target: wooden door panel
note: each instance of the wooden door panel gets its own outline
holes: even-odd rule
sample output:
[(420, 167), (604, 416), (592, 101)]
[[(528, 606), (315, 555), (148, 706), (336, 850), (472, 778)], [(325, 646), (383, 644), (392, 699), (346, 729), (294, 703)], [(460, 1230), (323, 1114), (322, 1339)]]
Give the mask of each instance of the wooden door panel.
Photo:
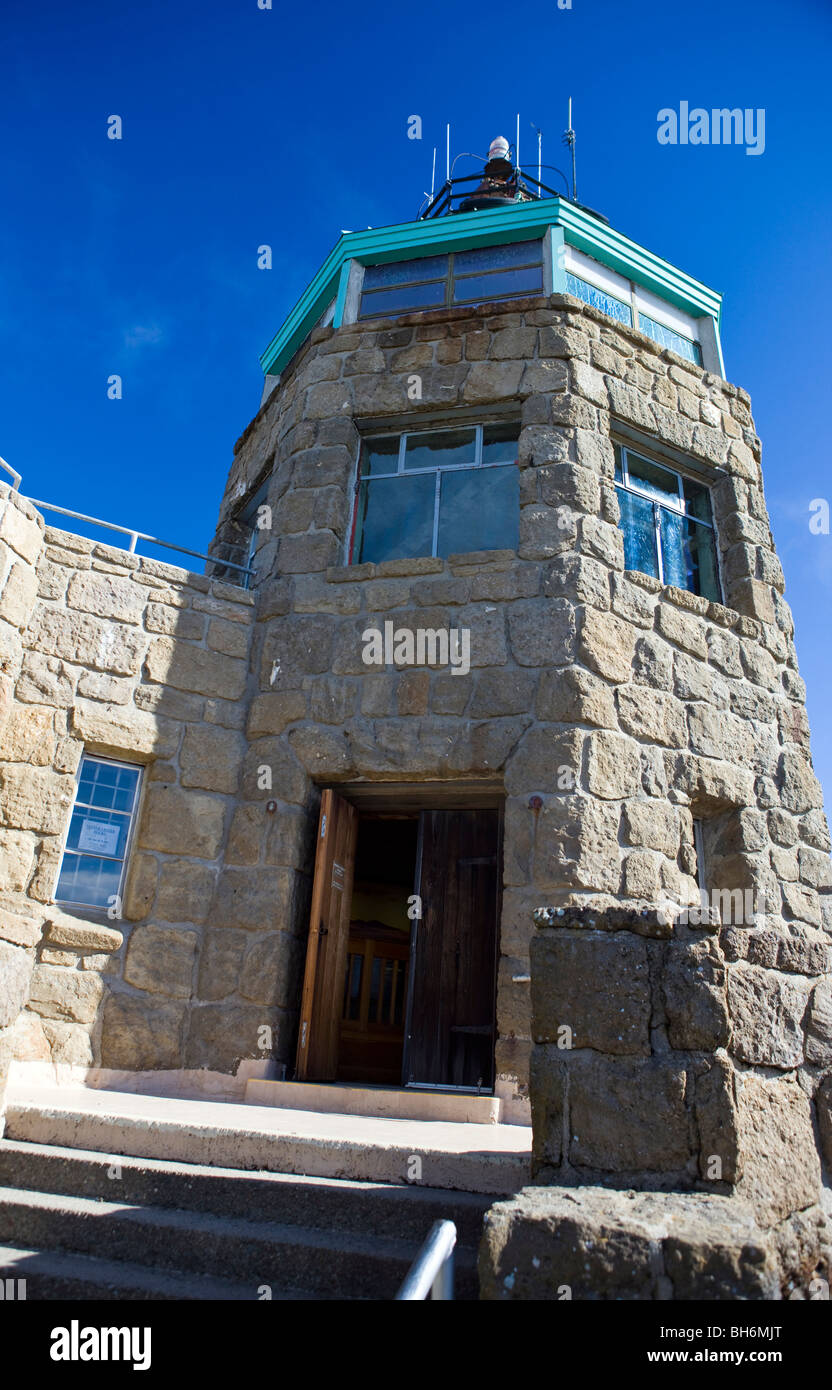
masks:
[(499, 891), (499, 814), (497, 810), (422, 811), (420, 822), (420, 852), (417, 890), (422, 900), (422, 918), (414, 923), (404, 1077), (405, 1083), (492, 1087), (494, 1076), (496, 962)]
[(349, 924), (358, 818), (356, 809), (329, 788), (322, 795), (317, 837), (309, 934), (303, 988), (295, 1075), (298, 1080), (334, 1080), (337, 1072), (340, 1023), (349, 934)]

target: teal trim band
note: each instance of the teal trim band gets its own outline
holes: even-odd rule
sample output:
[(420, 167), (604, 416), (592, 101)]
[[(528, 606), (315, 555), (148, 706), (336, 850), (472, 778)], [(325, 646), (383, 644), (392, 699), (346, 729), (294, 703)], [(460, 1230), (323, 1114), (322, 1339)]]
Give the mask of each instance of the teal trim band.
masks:
[(375, 264), (543, 237), (552, 227), (554, 292), (564, 292), (559, 278), (565, 283), (565, 268), (556, 248), (566, 242), (696, 318), (708, 315), (721, 322), (721, 295), (650, 252), (565, 198), (557, 198), (343, 234), (259, 360), (265, 374), (279, 374), (305, 340), (333, 298), (337, 297), (334, 326), (342, 324), (350, 260), (365, 264)]

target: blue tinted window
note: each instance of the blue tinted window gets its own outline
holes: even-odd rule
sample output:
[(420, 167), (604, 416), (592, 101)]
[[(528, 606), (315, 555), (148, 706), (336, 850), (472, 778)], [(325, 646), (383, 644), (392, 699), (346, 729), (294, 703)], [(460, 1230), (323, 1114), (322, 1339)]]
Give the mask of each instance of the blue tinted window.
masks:
[(568, 271), (566, 277), (567, 292), (620, 322), (632, 326), (632, 313), (630, 305), (611, 296)]
[(712, 523), (709, 491), (702, 485), (661, 465), (631, 453), (629, 449), (616, 448), (616, 474), (620, 512), (620, 527), (624, 535), (625, 567), (660, 578), (662, 584), (673, 585), (717, 602), (721, 600), (715, 532)]
[(530, 241), (458, 251), (451, 255), (433, 256), (365, 267), (358, 319), (430, 309), (452, 304), (473, 303), (543, 293), (542, 239), (536, 238)]
[(136, 767), (83, 755), (77, 789), (55, 896), (57, 901), (107, 909), (114, 904), (120, 893), (131, 826), (137, 805), (141, 771)]
[(690, 361), (698, 365), (702, 364), (701, 350), (699, 343), (689, 339), (640, 312), (639, 317), (639, 329), (662, 346), (671, 350)]

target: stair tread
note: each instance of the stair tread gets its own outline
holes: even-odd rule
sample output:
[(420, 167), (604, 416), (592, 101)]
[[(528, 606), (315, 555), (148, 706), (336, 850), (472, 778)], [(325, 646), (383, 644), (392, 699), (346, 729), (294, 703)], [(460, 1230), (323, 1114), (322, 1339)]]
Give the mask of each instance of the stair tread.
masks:
[[(258, 1295), (255, 1285), (208, 1275), (185, 1273), (56, 1249), (34, 1249), (13, 1245), (0, 1245), (0, 1277), (27, 1279), (27, 1302), (37, 1298), (35, 1281), (76, 1284), (89, 1289), (92, 1297), (101, 1298), (103, 1290), (110, 1290), (113, 1297), (182, 1300), (257, 1301)], [(276, 1289), (272, 1286), (271, 1301), (328, 1300), (328, 1295), (297, 1288)], [(80, 1296), (76, 1287), (72, 1297)]]
[(81, 1197), (0, 1186), (0, 1222), (6, 1226), (15, 1209), (35, 1209), (81, 1217), (87, 1216), (152, 1226), (180, 1234), (198, 1231), (215, 1235), (241, 1238), (269, 1245), (303, 1245), (314, 1248), (346, 1250), (353, 1254), (411, 1261), (415, 1243), (397, 1238), (339, 1229), (333, 1232), (324, 1229), (238, 1217), (220, 1216), (208, 1212), (121, 1203), (98, 1198)]

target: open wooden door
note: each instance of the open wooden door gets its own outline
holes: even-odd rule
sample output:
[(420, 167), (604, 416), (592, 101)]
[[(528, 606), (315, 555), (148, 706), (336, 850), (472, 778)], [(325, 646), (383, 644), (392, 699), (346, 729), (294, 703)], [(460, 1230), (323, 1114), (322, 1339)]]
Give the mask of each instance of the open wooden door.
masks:
[(339, 1036), (348, 946), (358, 814), (354, 807), (329, 788), (322, 793), (315, 860), (309, 935), (303, 987), (295, 1074), (297, 1080), (334, 1080), (337, 1072)]
[(491, 1089), (494, 1080), (497, 932), (500, 884), (500, 813), (496, 810), (422, 811), (416, 890), (421, 899), (422, 917), (413, 922), (403, 1074), (404, 1084)]

